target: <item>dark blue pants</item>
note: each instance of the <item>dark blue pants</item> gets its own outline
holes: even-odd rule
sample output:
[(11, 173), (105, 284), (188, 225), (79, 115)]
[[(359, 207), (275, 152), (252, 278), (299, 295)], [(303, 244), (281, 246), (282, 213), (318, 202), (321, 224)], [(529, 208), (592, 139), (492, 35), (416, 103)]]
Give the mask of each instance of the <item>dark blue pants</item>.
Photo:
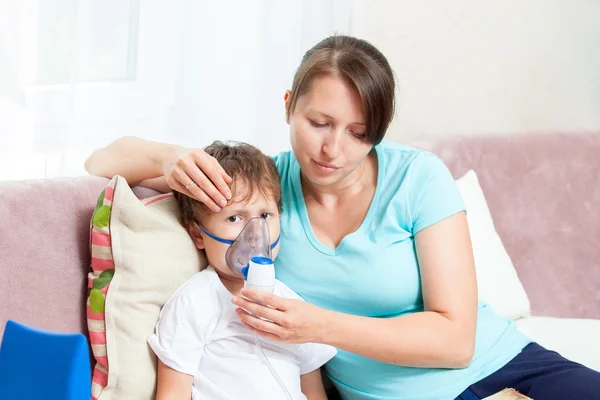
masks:
[(463, 400), (474, 400), (484, 398), (500, 391), (505, 388), (513, 388), (535, 400), (600, 400), (600, 373), (564, 358), (557, 353), (546, 349), (536, 343), (531, 343), (518, 355), (506, 365), (495, 373), (472, 385), (457, 398)]

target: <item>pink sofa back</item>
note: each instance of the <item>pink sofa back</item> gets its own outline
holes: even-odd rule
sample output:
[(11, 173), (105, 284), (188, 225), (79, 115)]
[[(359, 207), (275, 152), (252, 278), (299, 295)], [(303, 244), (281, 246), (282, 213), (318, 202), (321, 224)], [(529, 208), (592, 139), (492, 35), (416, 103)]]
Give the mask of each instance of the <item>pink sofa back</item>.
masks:
[[(600, 318), (600, 157), (600, 134), (546, 134), (535, 136), (455, 139), (447, 141), (419, 142), (416, 146), (432, 150), (444, 159), (457, 178), (472, 167), (478, 174), (498, 230), (530, 297), (534, 315)], [(38, 181), (0, 182), (0, 214), (4, 217), (0, 227), (0, 338), (7, 319), (14, 319), (43, 329), (86, 332), (84, 308), (89, 262), (89, 221), (98, 195), (107, 182), (104, 178), (87, 177)], [(136, 188), (139, 197), (148, 197), (153, 191)]]
[(512, 136), (455, 138), (443, 141), (422, 141), (412, 145), (433, 151), (442, 158), (457, 178), (472, 168), (477, 173), (496, 227), (530, 299), (533, 315), (544, 316), (584, 318), (600, 318), (600, 132), (594, 133), (553, 133)]
[[(98, 196), (108, 182), (107, 178), (84, 177), (43, 180), (0, 182), (0, 215), (4, 216), (0, 228), (0, 339), (4, 331), (6, 320), (13, 319), (39, 328), (65, 332), (87, 332), (84, 307), (87, 291), (87, 275), (90, 263), (89, 242), (89, 229), (91, 216)], [(135, 193), (142, 198), (156, 193), (144, 188), (135, 188)]]

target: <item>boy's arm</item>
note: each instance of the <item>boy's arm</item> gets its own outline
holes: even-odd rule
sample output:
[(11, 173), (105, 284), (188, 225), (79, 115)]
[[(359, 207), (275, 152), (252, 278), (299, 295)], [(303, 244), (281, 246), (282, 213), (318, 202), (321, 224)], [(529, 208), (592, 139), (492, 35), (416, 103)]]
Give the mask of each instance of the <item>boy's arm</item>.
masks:
[(309, 373), (301, 375), (301, 389), (302, 393), (306, 396), (307, 400), (327, 400), (327, 396), (324, 388), (323, 383), (321, 376), (320, 369), (317, 369)]
[(159, 359), (158, 361), (157, 390), (156, 400), (190, 400), (192, 397), (193, 376), (177, 371), (167, 366)]

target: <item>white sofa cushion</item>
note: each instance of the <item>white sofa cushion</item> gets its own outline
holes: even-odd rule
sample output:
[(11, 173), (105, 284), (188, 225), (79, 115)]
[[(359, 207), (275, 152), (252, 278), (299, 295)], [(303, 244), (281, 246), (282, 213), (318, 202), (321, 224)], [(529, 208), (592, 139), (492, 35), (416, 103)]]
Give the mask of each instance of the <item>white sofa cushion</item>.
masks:
[(456, 181), (467, 210), (467, 216), (475, 260), (479, 298), (493, 308), (497, 314), (512, 319), (530, 316), (530, 302), (511, 261), (496, 230), (486, 201), (475, 172), (471, 169), (462, 177)]
[(542, 317), (529, 317), (515, 321), (518, 329), (545, 348), (558, 352), (564, 357), (570, 360), (577, 362), (595, 370), (600, 371), (600, 320), (586, 319), (577, 319)]

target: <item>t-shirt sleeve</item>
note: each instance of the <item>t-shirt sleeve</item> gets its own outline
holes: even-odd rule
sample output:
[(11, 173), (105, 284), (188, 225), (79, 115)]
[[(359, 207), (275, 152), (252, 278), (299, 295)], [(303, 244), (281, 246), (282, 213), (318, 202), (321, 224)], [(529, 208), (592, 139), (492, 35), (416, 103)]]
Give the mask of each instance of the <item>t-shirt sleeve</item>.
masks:
[(167, 302), (161, 311), (155, 332), (148, 340), (149, 345), (157, 356), (164, 364), (177, 371), (191, 375), (195, 375), (203, 353), (204, 343), (202, 332), (196, 320), (192, 305), (186, 296), (179, 296), (171, 299)]
[(329, 345), (314, 343), (305, 343), (300, 346), (300, 374), (302, 375), (307, 374), (321, 367), (330, 360), (338, 353), (335, 347)]
[(440, 221), (461, 211), (466, 210), (462, 197), (455, 181), (447, 167), (438, 157), (431, 153), (423, 152), (413, 161), (410, 174), (409, 201), (409, 207), (412, 224), (412, 235)]

